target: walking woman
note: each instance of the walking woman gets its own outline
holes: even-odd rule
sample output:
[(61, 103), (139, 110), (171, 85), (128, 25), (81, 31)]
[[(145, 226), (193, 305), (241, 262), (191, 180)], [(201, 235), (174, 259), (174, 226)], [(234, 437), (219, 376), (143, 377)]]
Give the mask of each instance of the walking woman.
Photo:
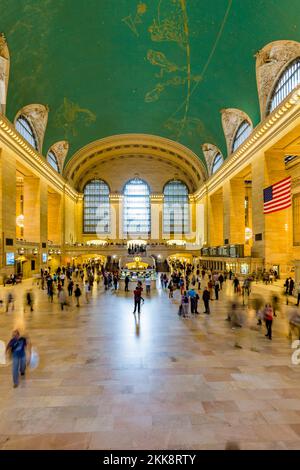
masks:
[(265, 336), (269, 338), (269, 340), (272, 340), (272, 330), (273, 314), (273, 310), (271, 304), (266, 304), (264, 311), (264, 317), (267, 330), (267, 334)]

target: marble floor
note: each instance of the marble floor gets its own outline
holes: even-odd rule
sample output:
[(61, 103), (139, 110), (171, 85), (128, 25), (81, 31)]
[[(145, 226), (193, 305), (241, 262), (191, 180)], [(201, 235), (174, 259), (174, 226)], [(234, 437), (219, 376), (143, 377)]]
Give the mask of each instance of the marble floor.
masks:
[[(139, 323), (132, 313), (132, 293), (108, 292), (95, 288), (90, 303), (79, 308), (72, 306), (62, 312), (57, 303), (48, 304), (46, 292), (34, 288), (36, 303), (34, 312), (23, 311), (24, 289), (28, 288), (30, 281), (25, 281), (21, 287), (0, 289), (0, 299), (11, 289), (15, 291), (16, 307), (14, 312), (0, 311), (0, 340), (7, 342), (14, 327), (25, 328), (40, 356), (39, 367), (29, 371), (16, 390), (12, 386), (10, 365), (0, 365), (0, 449), (224, 449), (228, 441), (234, 441), (243, 449), (300, 449), (300, 365), (291, 364), (291, 343), (287, 338), (286, 314), (293, 308), (282, 303), (282, 311), (275, 321), (272, 342), (265, 338), (265, 329), (257, 330), (253, 312), (249, 309), (247, 325), (241, 330), (232, 330), (225, 320), (229, 300), (232, 296), (232, 286), (228, 282), (218, 301), (211, 302), (211, 316), (203, 315), (202, 302), (199, 317), (184, 320), (178, 317), (179, 292), (172, 300), (159, 288), (145, 299)], [(272, 291), (282, 292), (280, 286), (254, 285), (253, 292), (262, 294), (266, 300)], [(242, 347), (235, 347), (236, 340)]]

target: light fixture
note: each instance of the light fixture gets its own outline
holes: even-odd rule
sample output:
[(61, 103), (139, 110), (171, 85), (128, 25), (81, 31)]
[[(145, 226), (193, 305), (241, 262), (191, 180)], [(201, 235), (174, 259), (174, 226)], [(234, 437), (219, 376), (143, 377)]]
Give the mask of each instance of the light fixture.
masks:
[(24, 228), (24, 215), (22, 214), (16, 217), (16, 223), (18, 227), (23, 228)]
[(246, 227), (245, 230), (245, 240), (247, 241), (251, 239), (252, 237), (252, 229), (248, 227)]

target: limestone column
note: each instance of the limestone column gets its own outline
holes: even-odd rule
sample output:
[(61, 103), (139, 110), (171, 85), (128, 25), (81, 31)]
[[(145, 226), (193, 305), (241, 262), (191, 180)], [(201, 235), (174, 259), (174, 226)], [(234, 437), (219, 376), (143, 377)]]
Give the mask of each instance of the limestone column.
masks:
[(258, 153), (252, 160), (251, 164), (252, 182), (252, 213), (253, 235), (253, 243), (250, 256), (258, 258), (265, 258), (265, 225), (264, 221), (265, 221), (263, 210), (263, 190), (265, 186), (265, 161), (263, 153)]
[(75, 208), (75, 218), (76, 236), (76, 240), (73, 242), (82, 243), (83, 239), (83, 196), (84, 195), (80, 194), (76, 203)]
[(151, 206), (151, 240), (157, 242), (161, 241), (163, 236), (163, 194), (152, 194), (150, 198)]
[(222, 189), (213, 194), (208, 197), (208, 212), (209, 234), (209, 241), (208, 246), (216, 246), (223, 245), (224, 241), (223, 240), (223, 194)]
[(40, 179), (34, 176), (25, 176), (24, 179), (24, 240), (31, 242), (40, 242)]
[(0, 220), (1, 242), (1, 268), (7, 268), (4, 270), (8, 273), (14, 271), (14, 266), (10, 267), (6, 267), (6, 252), (15, 252), (16, 222), (16, 161), (13, 155), (0, 149)]
[(124, 237), (123, 236), (121, 228), (121, 221), (120, 219), (122, 215), (122, 197), (120, 194), (116, 193), (110, 195), (110, 238), (114, 240), (119, 240)]
[(40, 182), (40, 241), (40, 247), (39, 251), (40, 261), (40, 265), (43, 264), (43, 253), (47, 254), (48, 231), (48, 188), (47, 184), (43, 179)]
[(195, 242), (196, 238), (196, 204), (195, 200), (193, 196), (189, 196), (189, 204), (190, 224), (190, 232), (189, 234), (185, 234), (185, 238), (191, 243)]
[(223, 233), (224, 239), (222, 243), (227, 244), (231, 243), (230, 237), (231, 227), (230, 223), (231, 215), (231, 189), (230, 180), (226, 180), (223, 185)]
[[(265, 223), (265, 261), (266, 269), (270, 269), (275, 265), (280, 265), (280, 276), (291, 275), (289, 270), (294, 263), (292, 259), (292, 227), (291, 223), (292, 215), (292, 207), (272, 213), (264, 215)], [(284, 151), (277, 152), (272, 151), (265, 154), (265, 185), (267, 187), (279, 182), (288, 176), (285, 169), (284, 158)]]

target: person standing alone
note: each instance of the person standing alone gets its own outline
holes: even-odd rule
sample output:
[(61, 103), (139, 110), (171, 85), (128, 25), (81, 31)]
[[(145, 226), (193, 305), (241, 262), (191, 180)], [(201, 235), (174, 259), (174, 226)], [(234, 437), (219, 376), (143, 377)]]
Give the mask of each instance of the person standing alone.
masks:
[(204, 303), (205, 309), (204, 313), (209, 314), (210, 314), (210, 308), (209, 303), (210, 297), (210, 293), (207, 287), (206, 286), (203, 292), (202, 298)]
[(135, 314), (136, 313), (136, 309), (138, 309), (138, 314), (140, 314), (141, 296), (143, 289), (140, 283), (139, 282), (134, 291), (134, 309), (133, 313)]

